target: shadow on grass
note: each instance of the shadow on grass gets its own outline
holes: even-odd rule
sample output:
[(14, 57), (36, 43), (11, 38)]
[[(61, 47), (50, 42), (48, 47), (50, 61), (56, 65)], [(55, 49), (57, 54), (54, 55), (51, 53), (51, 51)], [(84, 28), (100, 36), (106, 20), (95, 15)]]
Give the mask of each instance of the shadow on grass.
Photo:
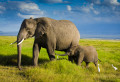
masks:
[[(9, 66), (17, 66), (17, 54), (9, 55), (5, 56), (5, 55), (0, 54), (0, 65)], [(32, 57), (30, 57), (24, 54), (22, 54), (21, 65), (24, 66), (28, 66), (32, 65)], [(47, 62), (49, 62), (49, 60), (47, 59), (39, 58), (38, 61), (39, 64), (43, 64)]]

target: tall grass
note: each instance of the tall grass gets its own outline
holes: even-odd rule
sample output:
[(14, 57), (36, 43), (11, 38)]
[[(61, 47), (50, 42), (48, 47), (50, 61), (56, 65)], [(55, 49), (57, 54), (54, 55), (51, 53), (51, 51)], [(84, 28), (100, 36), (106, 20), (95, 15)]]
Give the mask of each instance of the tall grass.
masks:
[[(15, 81), (16, 82), (25, 82), (30, 81), (34, 82), (38, 81), (47, 82), (62, 82), (60, 81), (67, 82), (83, 82), (81, 81), (88, 82), (88, 81), (92, 82), (96, 81), (94, 82), (108, 81), (119, 82), (120, 80), (120, 40), (101, 40), (85, 39), (81, 39), (79, 44), (83, 46), (87, 46), (89, 45), (94, 46), (97, 50), (99, 59), (103, 62), (98, 62), (100, 65), (100, 74), (97, 70), (93, 63), (90, 63), (89, 68), (85, 68), (85, 63), (83, 62), (81, 67), (76, 65), (76, 64), (69, 62), (67, 56), (63, 57), (60, 57), (60, 55), (58, 60), (56, 55), (56, 61), (54, 61), (50, 62), (47, 54), (46, 49), (42, 48), (40, 52), (39, 59), (39, 65), (36, 67), (32, 67), (32, 48), (34, 39), (32, 38), (24, 41), (22, 45), (22, 70), (18, 70), (17, 66), (17, 49), (16, 44), (12, 45), (8, 45), (11, 43), (15, 41), (16, 39), (16, 37), (12, 36), (0, 36), (0, 81), (3, 82)], [(117, 66), (118, 70), (115, 71), (112, 66), (112, 63), (116, 68)], [(56, 51), (56, 53), (63, 53), (65, 52)]]

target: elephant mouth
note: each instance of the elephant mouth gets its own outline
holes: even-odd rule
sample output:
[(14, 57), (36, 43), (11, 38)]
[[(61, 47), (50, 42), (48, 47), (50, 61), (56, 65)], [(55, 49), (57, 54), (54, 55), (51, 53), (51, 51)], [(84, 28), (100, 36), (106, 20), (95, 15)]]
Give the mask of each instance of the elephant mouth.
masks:
[(35, 37), (33, 36), (35, 35), (30, 35), (28, 33), (24, 39), (25, 40), (29, 38)]
[(29, 38), (30, 38), (34, 37), (31, 35), (31, 36), (24, 38), (19, 42), (18, 43), (17, 45), (19, 45), (25, 40)]

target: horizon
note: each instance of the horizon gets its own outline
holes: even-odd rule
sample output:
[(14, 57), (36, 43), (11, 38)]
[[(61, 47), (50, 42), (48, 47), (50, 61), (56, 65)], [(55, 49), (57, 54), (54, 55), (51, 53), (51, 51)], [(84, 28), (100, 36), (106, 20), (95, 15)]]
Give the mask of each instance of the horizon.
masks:
[[(99, 39), (112, 40), (120, 40), (120, 35), (115, 36), (117, 35), (111, 35), (97, 34), (98, 35), (90, 34), (92, 35), (88, 34), (81, 34), (80, 32), (80, 39)], [(17, 31), (15, 32), (0, 32), (0, 36), (17, 36), (18, 32)]]
[(75, 24), (79, 31), (81, 35), (108, 35), (108, 38), (110, 35), (114, 35), (119, 38), (120, 34), (120, 0), (1, 0), (0, 3), (0, 32), (18, 32), (20, 28), (22, 21), (31, 17), (35, 18), (42, 17), (47, 17), (52, 18), (58, 20), (62, 20), (62, 19), (71, 21)]

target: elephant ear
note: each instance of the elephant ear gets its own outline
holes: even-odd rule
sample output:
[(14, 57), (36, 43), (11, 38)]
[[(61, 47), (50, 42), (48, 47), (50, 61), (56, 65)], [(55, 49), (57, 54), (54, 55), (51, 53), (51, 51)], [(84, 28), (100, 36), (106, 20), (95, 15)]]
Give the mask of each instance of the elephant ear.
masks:
[(45, 27), (43, 23), (38, 23), (37, 26), (35, 33), (35, 37), (39, 37), (45, 34), (46, 32), (46, 28), (48, 27)]

